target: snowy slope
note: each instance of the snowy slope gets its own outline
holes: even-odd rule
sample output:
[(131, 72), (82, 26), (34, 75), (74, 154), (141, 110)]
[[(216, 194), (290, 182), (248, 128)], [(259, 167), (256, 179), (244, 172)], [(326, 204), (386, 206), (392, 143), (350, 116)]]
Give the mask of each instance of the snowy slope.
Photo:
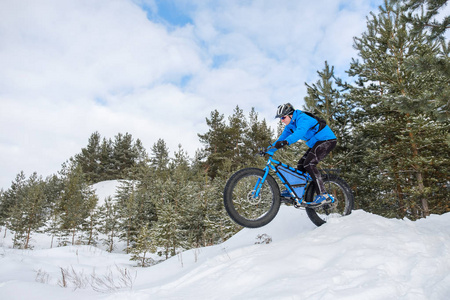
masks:
[[(125, 295), (123, 299), (132, 299), (135, 293), (144, 299), (146, 294), (159, 299), (415, 299), (450, 299), (450, 214), (435, 216), (417, 222), (390, 220), (360, 211), (338, 221), (318, 228), (311, 226), (305, 214), (288, 207), (283, 207), (277, 219), (263, 229), (255, 230), (245, 229), (224, 244), (202, 250), (199, 261), (193, 264), (193, 251), (183, 254), (184, 268), (181, 268), (179, 258), (174, 258), (151, 269), (145, 270), (140, 278), (137, 292)], [(260, 233), (266, 233), (273, 237), (273, 243), (254, 245), (255, 237)]]
[(104, 204), (106, 198), (109, 197), (113, 198), (116, 193), (117, 189), (121, 184), (121, 182), (117, 180), (110, 180), (106, 181), (103, 181), (92, 185), (92, 188), (95, 192), (99, 200), (98, 202), (98, 206), (100, 206)]
[[(82, 246), (26, 251), (9, 249), (2, 233), (0, 240), (0, 282), (0, 300), (33, 299), (105, 299), (109, 300), (180, 299), (398, 299), (450, 299), (450, 213), (440, 216), (434, 215), (418, 221), (388, 219), (359, 210), (350, 215), (317, 228), (308, 219), (305, 212), (291, 207), (282, 206), (279, 214), (271, 224), (259, 229), (244, 229), (223, 244), (185, 252), (153, 267), (143, 269), (134, 267), (125, 254), (110, 254), (97, 248)], [(132, 289), (128, 287), (106, 293), (98, 293), (88, 286), (78, 289), (60, 287), (61, 268), (74, 268), (76, 273), (101, 277), (111, 273), (116, 282), (120, 281), (119, 269), (127, 269), (135, 277)], [(268, 234), (272, 239), (271, 244), (256, 244), (258, 234)], [(38, 272), (47, 276), (37, 276)]]

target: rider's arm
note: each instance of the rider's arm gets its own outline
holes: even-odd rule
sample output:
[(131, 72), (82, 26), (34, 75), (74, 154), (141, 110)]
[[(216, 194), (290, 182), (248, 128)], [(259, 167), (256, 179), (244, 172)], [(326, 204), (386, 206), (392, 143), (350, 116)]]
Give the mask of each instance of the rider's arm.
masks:
[[(313, 127), (317, 124), (317, 122), (314, 118), (310, 117), (305, 114), (299, 114), (295, 120), (294, 121), (294, 125), (291, 134), (285, 138), (288, 141), (289, 145), (290, 145), (296, 142), (300, 139), (305, 140), (309, 140), (310, 137), (308, 136), (307, 132)], [(286, 126), (285, 130), (288, 129)], [(312, 132), (311, 135), (313, 135)]]
[(294, 113), (293, 119), (290, 124), (285, 127), (282, 133), (276, 141), (271, 145), (274, 146), (278, 141), (282, 141), (286, 140), (289, 146), (290, 145), (296, 142), (301, 139), (306, 141), (310, 139), (315, 133), (312, 129), (309, 133), (308, 131), (317, 125), (317, 120), (307, 115), (302, 113), (297, 113), (299, 114)]
[[(279, 137), (273, 144), (274, 146), (277, 141), (283, 141), (287, 139), (292, 133), (292, 132), (295, 128), (295, 127), (288, 125), (284, 128), (284, 129), (280, 136)], [(290, 142), (289, 144), (291, 144)]]

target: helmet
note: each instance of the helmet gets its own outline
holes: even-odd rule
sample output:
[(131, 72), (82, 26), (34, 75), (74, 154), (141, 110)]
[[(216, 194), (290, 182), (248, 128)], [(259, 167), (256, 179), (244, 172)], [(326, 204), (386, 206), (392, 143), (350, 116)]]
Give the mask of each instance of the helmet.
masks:
[(275, 118), (280, 118), (284, 116), (286, 116), (292, 114), (295, 110), (293, 106), (289, 103), (288, 103), (278, 106), (277, 111)]

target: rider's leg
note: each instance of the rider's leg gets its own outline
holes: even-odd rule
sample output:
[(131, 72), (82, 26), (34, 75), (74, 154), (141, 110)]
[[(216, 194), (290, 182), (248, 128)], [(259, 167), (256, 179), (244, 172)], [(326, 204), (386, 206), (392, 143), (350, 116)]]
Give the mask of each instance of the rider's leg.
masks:
[(310, 175), (312, 179), (317, 195), (325, 194), (326, 192), (320, 173), (316, 167), (319, 162), (334, 149), (337, 143), (336, 140), (319, 141), (311, 148), (307, 151), (303, 157), (299, 160), (298, 165), (298, 169), (303, 169), (307, 171)]
[(310, 153), (312, 148), (309, 148), (305, 153), (302, 158), (298, 161), (297, 165), (297, 169), (301, 171), (302, 172), (307, 172), (307, 171), (304, 166), (304, 163), (307, 158), (309, 153)]

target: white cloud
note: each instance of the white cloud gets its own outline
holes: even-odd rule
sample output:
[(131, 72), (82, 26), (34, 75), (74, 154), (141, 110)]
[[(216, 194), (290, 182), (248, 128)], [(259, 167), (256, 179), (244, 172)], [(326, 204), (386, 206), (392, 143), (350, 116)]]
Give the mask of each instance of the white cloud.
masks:
[(47, 5), (40, 2), (18, 0), (13, 8), (3, 11), (2, 19), (4, 14), (18, 16), (13, 27), (3, 20), (1, 25), (8, 34), (1, 52), (1, 61), (5, 68), (2, 74), (2, 82), (7, 91), (23, 88), (24, 78), (27, 82), (27, 90), (44, 96), (55, 97), (74, 98), (120, 92), (124, 89), (142, 86), (163, 80), (173, 80), (183, 75), (195, 72), (201, 63), (196, 45), (190, 39), (169, 34), (165, 28), (160, 25), (149, 22), (146, 18), (146, 14), (136, 6), (126, 1), (105, 1), (101, 0), (83, 1), (46, 1)]
[(352, 37), (365, 29), (365, 16), (370, 9), (368, 1), (354, 0), (342, 9), (343, 0), (315, 1), (284, 0), (280, 1), (181, 1), (194, 23), (181, 27), (150, 21), (140, 5), (152, 10), (151, 15), (157, 14), (157, 6), (153, 0), (41, 0), (1, 0), (0, 5), (0, 112), (0, 187), (7, 188), (18, 172), (23, 169), (27, 175), (34, 171), (46, 176), (57, 172), (64, 161), (79, 152), (93, 132), (98, 131), (103, 137), (112, 138), (119, 133), (130, 132), (135, 139), (139, 138), (149, 150), (159, 137), (164, 139), (173, 152), (179, 143), (192, 155), (201, 146), (196, 135), (207, 130), (205, 119), (214, 108), (228, 116), (238, 104), (247, 114), (253, 106), (262, 117), (273, 123), (273, 112), (279, 103), (289, 100), (301, 107), (306, 90), (303, 82), (316, 80), (316, 70), (321, 69), (325, 59), (344, 68), (353, 54)]

